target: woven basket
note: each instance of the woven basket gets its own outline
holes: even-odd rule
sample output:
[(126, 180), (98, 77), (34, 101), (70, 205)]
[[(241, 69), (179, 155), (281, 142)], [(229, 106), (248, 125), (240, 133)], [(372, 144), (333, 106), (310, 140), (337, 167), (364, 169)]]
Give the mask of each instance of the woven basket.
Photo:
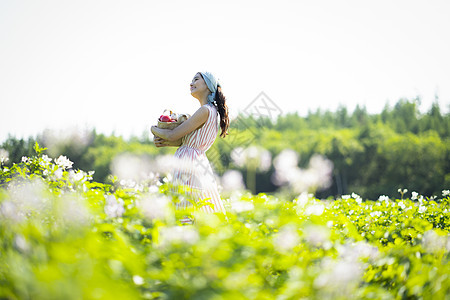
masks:
[(168, 129), (173, 129), (180, 125), (183, 122), (176, 121), (178, 122), (162, 122), (158, 120), (157, 128)]
[[(159, 119), (158, 122), (157, 127), (159, 128), (166, 129), (170, 129), (172, 130), (177, 127), (190, 117), (190, 115), (188, 114), (182, 114), (178, 116), (178, 121), (176, 122), (161, 122)], [(182, 142), (182, 138), (179, 139), (173, 142), (171, 142), (171, 144), (180, 146)]]

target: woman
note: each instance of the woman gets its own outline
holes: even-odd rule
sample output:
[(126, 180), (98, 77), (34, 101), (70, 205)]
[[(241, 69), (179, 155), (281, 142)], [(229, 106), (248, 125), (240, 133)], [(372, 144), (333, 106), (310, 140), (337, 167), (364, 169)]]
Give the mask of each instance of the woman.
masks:
[[(205, 153), (215, 141), (219, 129), (218, 114), (220, 118), (221, 137), (225, 138), (229, 125), (228, 108), (219, 83), (215, 76), (209, 72), (198, 72), (194, 77), (190, 85), (191, 95), (198, 100), (201, 106), (193, 115), (173, 130), (157, 128), (156, 126), (151, 126), (151, 131), (155, 135), (154, 142), (157, 147), (171, 146), (178, 139), (182, 138), (182, 143), (175, 153), (175, 157), (189, 163), (189, 167), (179, 168), (173, 171), (173, 178), (175, 182), (182, 185), (187, 188), (194, 201), (205, 200), (208, 204), (201, 207), (201, 210), (208, 213), (220, 212), (225, 214), (225, 210), (217, 188), (211, 167)], [(184, 200), (177, 204), (177, 209), (183, 209), (190, 206), (190, 202)]]

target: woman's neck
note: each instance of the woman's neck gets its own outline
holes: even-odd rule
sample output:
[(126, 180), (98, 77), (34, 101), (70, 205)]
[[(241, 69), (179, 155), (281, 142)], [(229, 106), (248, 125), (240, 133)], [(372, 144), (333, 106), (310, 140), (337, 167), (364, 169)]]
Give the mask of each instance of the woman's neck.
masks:
[(202, 106), (208, 103), (208, 97), (210, 94), (211, 93), (203, 95), (197, 99), (199, 100), (201, 106)]

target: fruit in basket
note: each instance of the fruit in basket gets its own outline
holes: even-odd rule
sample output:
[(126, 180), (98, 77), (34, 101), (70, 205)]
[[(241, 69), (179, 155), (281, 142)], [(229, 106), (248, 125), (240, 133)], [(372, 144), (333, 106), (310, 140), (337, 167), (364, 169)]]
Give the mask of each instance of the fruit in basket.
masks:
[(175, 113), (170, 110), (166, 109), (167, 110), (164, 110), (162, 115), (160, 117), (159, 116), (157, 128), (169, 129), (173, 129), (188, 119), (191, 116), (188, 114), (179, 114)]
[(161, 115), (159, 119), (161, 122), (171, 122), (172, 120), (170, 116), (166, 115)]

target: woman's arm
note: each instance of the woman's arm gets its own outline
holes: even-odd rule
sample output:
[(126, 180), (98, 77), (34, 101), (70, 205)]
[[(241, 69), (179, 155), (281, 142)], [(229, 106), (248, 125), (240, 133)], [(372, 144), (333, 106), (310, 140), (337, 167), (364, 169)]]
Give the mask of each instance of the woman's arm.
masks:
[(163, 129), (156, 126), (152, 126), (151, 130), (154, 135), (159, 137), (170, 142), (175, 141), (182, 137), (203, 126), (207, 120), (209, 115), (209, 111), (207, 107), (202, 106), (189, 118), (173, 130), (169, 129)]

